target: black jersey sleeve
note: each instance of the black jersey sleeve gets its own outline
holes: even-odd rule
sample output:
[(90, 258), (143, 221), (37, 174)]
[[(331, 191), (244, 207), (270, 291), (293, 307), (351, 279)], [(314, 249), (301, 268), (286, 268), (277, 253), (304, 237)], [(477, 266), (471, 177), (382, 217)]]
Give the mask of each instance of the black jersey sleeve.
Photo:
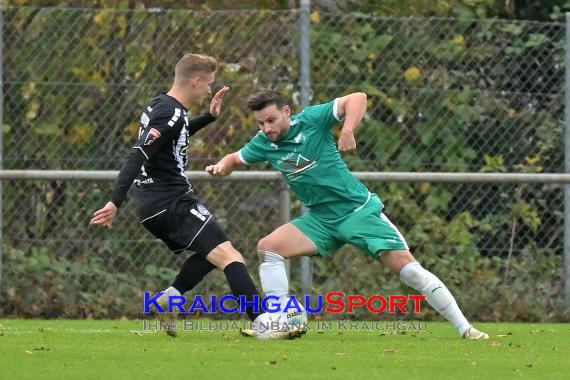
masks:
[(144, 112), (141, 118), (141, 129), (139, 133), (139, 138), (136, 143), (133, 150), (128, 155), (120, 171), (115, 184), (111, 198), (111, 200), (118, 208), (122, 204), (131, 185), (140, 172), (144, 162), (154, 155), (159, 149), (164, 144), (172, 141), (179, 133), (184, 123), (181, 108), (165, 107), (163, 109), (159, 109), (150, 116)]
[(216, 118), (208, 112), (205, 113), (195, 118), (189, 120), (188, 125), (189, 134), (192, 135), (194, 134), (206, 126), (210, 123), (216, 120)]
[(146, 159), (150, 159), (163, 145), (172, 142), (172, 140), (178, 137), (184, 124), (184, 117), (180, 108), (165, 107), (164, 109), (153, 112), (147, 122), (143, 124), (137, 143), (135, 144), (135, 148), (139, 149), (144, 155)]
[(118, 208), (120, 207), (132, 183), (139, 173), (144, 162), (145, 157), (142, 151), (138, 149), (133, 149), (127, 157), (122, 167), (116, 180), (111, 198), (111, 202)]

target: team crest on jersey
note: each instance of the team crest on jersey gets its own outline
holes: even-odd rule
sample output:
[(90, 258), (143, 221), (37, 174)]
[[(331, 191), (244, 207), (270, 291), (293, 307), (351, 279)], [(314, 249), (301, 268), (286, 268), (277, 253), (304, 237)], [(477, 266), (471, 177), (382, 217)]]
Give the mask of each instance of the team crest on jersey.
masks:
[(198, 204), (197, 207), (198, 212), (203, 215), (207, 216), (211, 214), (210, 213), (202, 204)]
[(144, 145), (148, 146), (154, 143), (157, 139), (161, 137), (161, 133), (156, 129), (155, 128), (151, 128), (146, 137)]

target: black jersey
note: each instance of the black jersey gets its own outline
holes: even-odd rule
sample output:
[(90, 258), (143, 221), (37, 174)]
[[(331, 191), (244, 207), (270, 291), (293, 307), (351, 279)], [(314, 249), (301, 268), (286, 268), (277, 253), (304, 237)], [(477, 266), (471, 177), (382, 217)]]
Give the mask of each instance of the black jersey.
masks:
[(215, 119), (209, 112), (189, 121), (187, 109), (174, 98), (166, 94), (161, 94), (150, 102), (142, 112), (140, 120), (139, 138), (119, 174), (112, 198), (113, 203), (119, 207), (123, 200), (129, 187), (134, 182), (136, 186), (135, 199), (141, 218), (163, 207), (191, 190), (191, 186), (185, 173), (188, 161), (188, 147), (189, 137)]
[(139, 138), (134, 147), (141, 150), (146, 159), (136, 180), (135, 184), (152, 184), (176, 186), (186, 188), (190, 186), (185, 173), (188, 159), (187, 150), (189, 135), (188, 126), (189, 122), (187, 109), (175, 99), (165, 94), (154, 98), (142, 113), (140, 120)]

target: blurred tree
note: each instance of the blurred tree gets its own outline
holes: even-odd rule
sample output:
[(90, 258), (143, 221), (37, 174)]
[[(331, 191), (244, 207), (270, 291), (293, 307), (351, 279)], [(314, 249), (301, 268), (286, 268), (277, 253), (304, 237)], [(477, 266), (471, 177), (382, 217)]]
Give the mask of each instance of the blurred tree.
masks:
[[(457, 16), (465, 18), (489, 18), (494, 17), (512, 19), (522, 19), (546, 21), (550, 20), (553, 13), (570, 9), (570, 2), (566, 0), (396, 0), (311, 0), (312, 8), (317, 11), (330, 12), (353, 12), (368, 13), (380, 16)], [(176, 0), (135, 0), (131, 1), (123, 0), (116, 1), (112, 0), (4, 0), (5, 5), (26, 6), (61, 6), (79, 8), (111, 8), (126, 9), (134, 7), (139, 8), (192, 9), (209, 10), (232, 9), (265, 9), (280, 10), (298, 8), (300, 0)]]

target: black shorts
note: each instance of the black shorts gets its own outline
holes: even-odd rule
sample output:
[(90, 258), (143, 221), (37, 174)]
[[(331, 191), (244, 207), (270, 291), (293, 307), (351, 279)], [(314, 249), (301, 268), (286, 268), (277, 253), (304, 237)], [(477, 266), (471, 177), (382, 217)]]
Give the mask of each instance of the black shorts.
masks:
[(205, 256), (220, 244), (229, 240), (226, 235), (213, 216), (200, 201), (192, 196), (191, 193), (187, 193), (173, 202), (166, 208), (142, 220), (141, 224), (156, 237), (162, 240), (169, 248), (174, 253), (178, 253), (186, 249), (194, 251), (201, 255)]

